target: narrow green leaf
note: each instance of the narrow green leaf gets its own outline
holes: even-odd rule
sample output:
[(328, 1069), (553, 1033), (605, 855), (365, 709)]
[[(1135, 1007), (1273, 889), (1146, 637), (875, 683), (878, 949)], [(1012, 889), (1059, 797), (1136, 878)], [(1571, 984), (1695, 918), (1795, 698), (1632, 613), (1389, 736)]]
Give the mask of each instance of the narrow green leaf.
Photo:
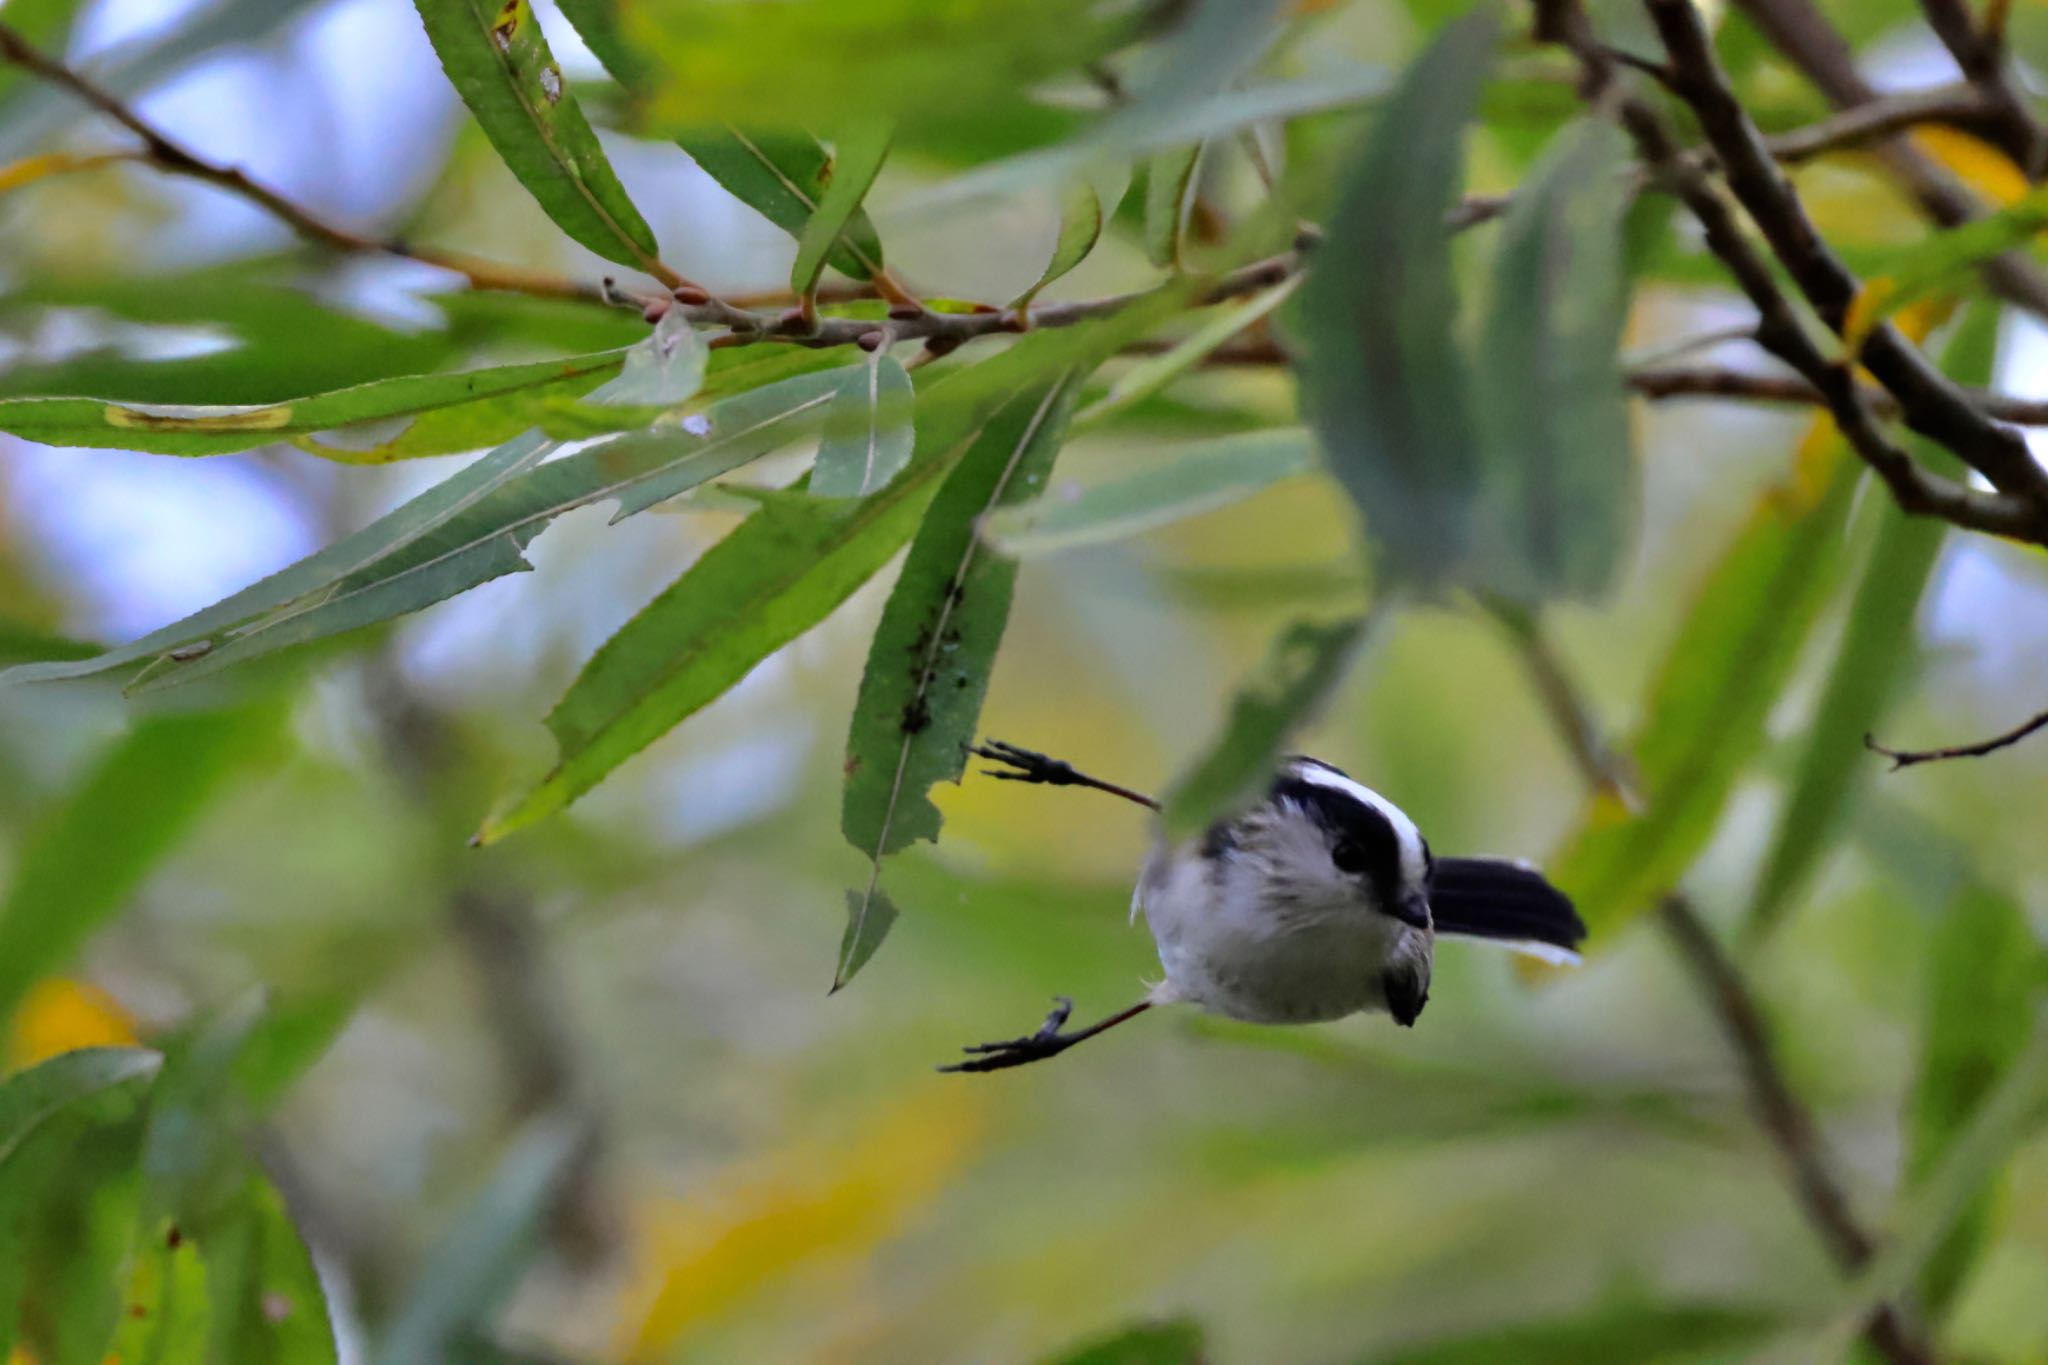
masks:
[(887, 157), (892, 131), (886, 122), (873, 122), (851, 129), (840, 140), (825, 189), (798, 236), (798, 248), (791, 275), (791, 290), (806, 297), (815, 289), (831, 249), (842, 240)]
[(1979, 264), (2008, 251), (2023, 248), (2048, 228), (2048, 188), (2034, 190), (2006, 207), (1953, 228), (1935, 230), (1915, 244), (1892, 251), (1864, 264), (1865, 285), (1852, 307), (1848, 324), (1850, 340), (1857, 341), (1911, 304), (1966, 285)]
[(232, 1205), (210, 1224), (203, 1241), (213, 1325), (213, 1360), (234, 1365), (334, 1365), (338, 1354), (330, 1327), (327, 1301), (306, 1246), (292, 1225), (279, 1195), (266, 1179), (252, 1169)]
[(1475, 572), (1481, 587), (1527, 605), (1561, 594), (1591, 599), (1605, 591), (1622, 557), (1634, 499), (1631, 425), (1617, 357), (1629, 303), (1621, 227), (1629, 196), (1623, 173), (1629, 154), (1625, 135), (1607, 120), (1589, 120), (1566, 130), (1513, 200), (1499, 237), (1491, 302), (1469, 379), (1482, 447)]
[(837, 955), (833, 991), (837, 991), (859, 971), (876, 952), (898, 918), (899, 912), (890, 896), (877, 886), (863, 892), (849, 888), (846, 893), (847, 907), (847, 923)]
[(549, 1116), (530, 1123), (502, 1157), (484, 1185), (429, 1254), (407, 1297), (399, 1305), (377, 1359), (380, 1365), (440, 1365), (449, 1359), (450, 1344), (462, 1333), (481, 1324), (514, 1283), (535, 1250), (545, 1215), (583, 1140), (574, 1126)]
[(94, 1106), (94, 1116), (113, 1122), (133, 1111), (135, 1103), (160, 1070), (162, 1059), (158, 1053), (140, 1048), (103, 1047), (68, 1052), (0, 1079), (0, 1182), (6, 1178), (9, 1162), (42, 1125), (78, 1105)]
[(627, 759), (734, 684), (764, 658), (817, 623), (885, 563), (910, 536), (939, 482), (988, 420), (1020, 390), (1069, 365), (1089, 369), (1156, 323), (1178, 300), (1168, 293), (1097, 323), (1028, 336), (1006, 352), (946, 376), (919, 394), (915, 449), (909, 466), (883, 489), (861, 500), (821, 499), (793, 491), (756, 495), (761, 507), (599, 649), (547, 720), (560, 747), (560, 761), (545, 779), (486, 822), (476, 839), (488, 844), (567, 805)]
[(109, 1358), (127, 1365), (179, 1365), (204, 1360), (212, 1328), (207, 1268), (196, 1240), (188, 1238), (167, 1220), (144, 1229), (124, 1293), (125, 1308), (114, 1336)]
[(1202, 1365), (1206, 1359), (1205, 1334), (1197, 1323), (1185, 1319), (1127, 1328), (1049, 1359), (1046, 1365)]
[(1198, 143), (1155, 154), (1148, 163), (1144, 212), (1144, 238), (1149, 261), (1157, 267), (1180, 269), (1183, 261), (1183, 237), (1196, 183), (1196, 172), (1205, 145)]
[(1790, 483), (1767, 489), (1703, 583), (1662, 660), (1643, 708), (1646, 720), (1629, 745), (1642, 805), (1632, 811), (1611, 793), (1595, 793), (1548, 872), (1572, 898), (1597, 941), (1612, 941), (1612, 931), (1674, 885), (1705, 845), (1739, 776), (1764, 745), (1767, 719), (1782, 692), (1837, 577), (1845, 547), (1844, 525), (1861, 469), (1832, 432), (1818, 426)]
[[(730, 193), (795, 238), (801, 237), (835, 174), (832, 157), (813, 135), (764, 129), (743, 130), (722, 124), (685, 132), (675, 139), (699, 166)], [(856, 208), (825, 257), (833, 268), (853, 279), (868, 280), (884, 266), (881, 240), (864, 210)]]
[(1188, 838), (1255, 797), (1270, 780), (1290, 734), (1325, 702), (1345, 675), (1365, 636), (1368, 618), (1357, 617), (1326, 624), (1294, 622), (1276, 640), (1258, 674), (1240, 688), (1223, 729), (1196, 763), (1174, 783), (1164, 799), (1164, 828), (1168, 839)]
[(226, 781), (275, 742), (284, 716), (280, 705), (268, 704), (223, 711), (176, 712), (145, 716), (104, 754), (69, 800), (55, 808), (22, 851), (0, 912), (0, 1020), (11, 1015), (24, 993), (40, 976), (63, 967), (95, 931), (126, 907), (127, 900), (155, 864), (182, 839)]
[(1086, 428), (1098, 425), (1153, 396), (1194, 368), (1226, 343), (1274, 311), (1293, 294), (1301, 281), (1298, 276), (1243, 300), (1214, 310), (1196, 329), (1164, 353), (1135, 361), (1111, 384), (1105, 394), (1075, 416), (1076, 427)]
[(444, 71), (510, 170), (560, 228), (580, 244), (606, 259), (658, 274), (658, 247), (652, 232), (626, 194), (553, 57), (527, 0), (414, 0)]
[[(1916, 616), (1945, 540), (1946, 524), (1934, 518), (1905, 516), (1889, 498), (1879, 499), (1877, 538), (1848, 607), (1843, 636), (1806, 733), (1805, 745), (1749, 906), (1745, 931), (1757, 938), (1774, 929), (1826, 855), (1873, 765), (1863, 739), (1878, 727), (1917, 650)], [(1960, 384), (1979, 386), (1989, 384), (1997, 347), (1999, 308), (1983, 303), (1966, 311), (1942, 355), (1942, 369)], [(1965, 472), (1955, 456), (1932, 441), (1916, 437), (1910, 445), (1913, 457), (1935, 471), (1959, 477)]]
[(1431, 587), (1459, 581), (1469, 552), (1480, 468), (1469, 409), (1466, 366), (1454, 333), (1458, 309), (1445, 219), (1462, 189), (1464, 132), (1493, 56), (1498, 19), (1492, 4), (1449, 27), (1406, 72), (1346, 175), (1325, 240), (1315, 253), (1299, 316), (1305, 350), (1298, 363), (1305, 411), (1319, 436), (1330, 468), (1363, 514), (1378, 580)]
[(1076, 179), (1068, 184), (1062, 194), (1059, 225), (1050, 259), (1037, 280), (1011, 303), (1012, 309), (1027, 310), (1039, 292), (1077, 267), (1095, 247), (1103, 229), (1106, 211), (1095, 187), (1085, 179)]
[[(27, 664), (0, 672), (0, 686), (83, 677), (172, 653), (208, 650), (231, 629), (276, 619), (295, 604), (306, 605), (333, 593), (378, 562), (445, 531), (450, 523), (469, 515), (503, 486), (536, 467), (556, 446), (536, 431), (517, 436), (358, 532), (198, 612), (124, 645), (83, 660)], [(652, 338), (629, 351), (620, 374), (591, 395), (592, 400), (632, 405), (650, 403), (679, 404), (690, 398), (699, 369), (691, 364), (677, 330), (688, 326), (678, 318), (658, 326)]]
[(168, 656), (130, 685), (140, 691), (188, 683), (254, 658), (413, 612), (508, 573), (528, 570), (524, 549), (560, 514), (595, 502), (616, 501), (615, 521), (732, 470), (812, 431), (841, 379), (826, 371), (740, 394), (708, 409), (704, 435), (679, 426), (623, 435), (527, 470), (485, 494), (427, 535), (405, 540), (359, 569), (272, 613), (227, 631), (215, 646), (192, 657)]
[[(1935, 927), (1927, 966), (1926, 1009), (1919, 1068), (1907, 1111), (1907, 1184), (1914, 1187), (1926, 1179), (2026, 1045), (2048, 963), (2021, 907), (2009, 897), (1980, 886), (1969, 886), (1948, 904)], [(1955, 1225), (1930, 1256), (1920, 1277), (1919, 1304), (1936, 1321), (1953, 1301), (1990, 1235), (1992, 1210), (2003, 1176), (1996, 1174), (1956, 1217)]]
[(631, 86), (645, 68), (644, 62), (624, 38), (619, 19), (619, 0), (556, 0), (558, 8), (587, 46), (609, 73), (621, 83)]
[(919, 839), (937, 839), (942, 817), (927, 793), (939, 781), (957, 781), (964, 769), (1011, 604), (1017, 565), (982, 546), (976, 531), (981, 518), (1043, 485), (1062, 444), (1080, 379), (1072, 371), (1041, 391), (1026, 391), (995, 414), (953, 468), (926, 513), (873, 638), (848, 740), (841, 828), (849, 842), (872, 860), (867, 891), (856, 897), (833, 989), (843, 986), (886, 930), (867, 924), (879, 889), (882, 859)]
[(885, 486), (910, 460), (914, 442), (914, 393), (911, 381), (900, 362), (883, 350), (873, 353), (865, 364), (852, 368), (825, 413), (824, 430), (808, 491), (820, 497), (863, 497)]
[(1942, 1157), (1904, 1201), (1889, 1239), (1829, 1306), (1827, 1325), (1820, 1333), (1801, 1333), (1770, 1358), (1787, 1361), (1843, 1360), (1877, 1306), (1899, 1298), (1938, 1254), (1958, 1224), (2004, 1169), (2017, 1145), (2039, 1132), (2043, 1108), (2048, 1105), (2048, 1016), (2035, 1015), (2029, 1038), (1959, 1132), (1947, 1143)]
[[(126, 403), (92, 398), (30, 397), (0, 399), (0, 430), (50, 446), (107, 447), (181, 456), (201, 456), (239, 451), (351, 424), (450, 409), (473, 409), (493, 400), (589, 376), (602, 376), (618, 371), (626, 354), (623, 350), (451, 374), (395, 377), (273, 404), (212, 406)], [(380, 459), (342, 448), (305, 443), (300, 448), (341, 462), (365, 463)]]
[(1311, 472), (1316, 457), (1310, 435), (1302, 428), (1280, 428), (1188, 445), (1126, 477), (1089, 487), (1073, 497), (1053, 492), (993, 511), (983, 523), (983, 535), (1005, 554), (1028, 555), (1122, 539), (1247, 499), (1281, 480)]

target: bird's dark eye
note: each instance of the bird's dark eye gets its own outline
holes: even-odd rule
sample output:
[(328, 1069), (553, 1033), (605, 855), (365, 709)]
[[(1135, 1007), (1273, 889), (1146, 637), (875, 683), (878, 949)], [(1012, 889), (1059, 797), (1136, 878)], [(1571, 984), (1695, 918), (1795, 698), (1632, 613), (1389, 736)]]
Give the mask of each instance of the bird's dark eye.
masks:
[(1364, 846), (1355, 840), (1346, 839), (1337, 843), (1331, 852), (1332, 860), (1336, 868), (1344, 873), (1356, 875), (1365, 872), (1368, 862), (1368, 855)]

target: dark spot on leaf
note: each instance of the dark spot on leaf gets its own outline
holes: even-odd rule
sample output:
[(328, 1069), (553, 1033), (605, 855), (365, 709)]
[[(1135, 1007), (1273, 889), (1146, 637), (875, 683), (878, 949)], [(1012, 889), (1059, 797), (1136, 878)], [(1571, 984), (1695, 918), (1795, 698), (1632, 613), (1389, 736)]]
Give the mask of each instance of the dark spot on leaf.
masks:
[(901, 731), (908, 736), (920, 733), (930, 725), (932, 719), (929, 706), (924, 697), (920, 695), (905, 705), (900, 719)]
[(181, 1229), (175, 1225), (171, 1225), (168, 1229), (166, 1236), (166, 1245), (168, 1249), (175, 1250), (182, 1246), (183, 1236)]
[(491, 30), (492, 37), (501, 51), (509, 52), (513, 38), (517, 30), (519, 19), (519, 0), (507, 0)]
[(137, 1304), (129, 1306), (128, 1313), (131, 1318), (138, 1319), (146, 1318), (148, 1314), (146, 1307), (140, 1304)]

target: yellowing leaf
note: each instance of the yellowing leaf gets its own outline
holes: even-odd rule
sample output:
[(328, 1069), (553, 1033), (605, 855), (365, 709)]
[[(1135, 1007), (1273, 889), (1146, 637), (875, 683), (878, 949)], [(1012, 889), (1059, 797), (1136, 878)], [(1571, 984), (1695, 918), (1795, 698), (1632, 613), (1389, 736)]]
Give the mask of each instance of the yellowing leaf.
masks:
[(1980, 139), (1947, 126), (1930, 124), (1916, 129), (1909, 135), (1911, 142), (1921, 151), (1954, 173), (1973, 189), (2000, 206), (2009, 206), (2026, 195), (2030, 186), (2025, 174), (2002, 152)]
[(7, 1065), (10, 1070), (24, 1068), (66, 1052), (88, 1047), (136, 1045), (139, 1041), (132, 1018), (112, 996), (89, 982), (52, 976), (39, 982), (28, 991), (16, 1013), (7, 1045)]
[(849, 1141), (827, 1147), (815, 1138), (802, 1138), (728, 1173), (723, 1192), (701, 1192), (685, 1202), (656, 1208), (645, 1228), (631, 1298), (641, 1306), (629, 1315), (622, 1353), (629, 1362), (669, 1360), (698, 1327), (721, 1316), (815, 1257), (866, 1254), (889, 1239), (909, 1216), (936, 1197), (977, 1150), (985, 1121), (982, 1091), (932, 1087), (873, 1116)]

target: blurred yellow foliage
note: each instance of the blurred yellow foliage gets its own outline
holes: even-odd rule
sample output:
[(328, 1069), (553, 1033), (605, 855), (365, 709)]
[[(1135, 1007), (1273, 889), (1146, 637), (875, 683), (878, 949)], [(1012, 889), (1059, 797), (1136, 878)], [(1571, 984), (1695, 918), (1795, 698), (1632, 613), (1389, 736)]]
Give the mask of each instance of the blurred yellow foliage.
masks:
[(54, 976), (35, 984), (24, 999), (9, 1035), (6, 1059), (10, 1070), (29, 1066), (59, 1054), (85, 1047), (133, 1045), (139, 1041), (132, 1018), (108, 993), (87, 982)]
[(1924, 153), (1942, 164), (1972, 188), (2001, 207), (2014, 203), (2028, 192), (2030, 187), (2025, 175), (2005, 154), (1979, 139), (1951, 128), (1929, 124), (1910, 133), (1911, 141)]
[(841, 1144), (805, 1137), (730, 1168), (719, 1190), (708, 1190), (656, 1207), (642, 1226), (621, 1346), (624, 1359), (637, 1362), (665, 1358), (698, 1327), (717, 1319), (816, 1257), (866, 1253), (889, 1238), (913, 1213), (929, 1204), (959, 1174), (977, 1148), (985, 1124), (986, 1092), (968, 1087), (934, 1085), (882, 1109)]

